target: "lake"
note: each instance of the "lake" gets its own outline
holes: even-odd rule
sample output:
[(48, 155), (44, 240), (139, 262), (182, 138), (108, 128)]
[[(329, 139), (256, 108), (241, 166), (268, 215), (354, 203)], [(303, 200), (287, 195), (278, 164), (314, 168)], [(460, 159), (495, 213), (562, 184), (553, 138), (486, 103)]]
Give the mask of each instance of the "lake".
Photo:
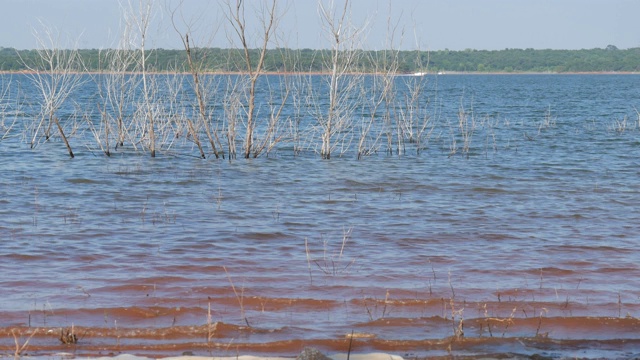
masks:
[[(255, 158), (242, 159), (240, 136), (237, 159), (216, 159), (205, 145), (206, 159), (201, 159), (193, 138), (175, 122), (158, 120), (159, 153), (150, 158), (141, 129), (106, 156), (100, 147), (100, 99), (95, 82), (87, 77), (57, 111), (76, 156), (71, 158), (57, 133), (30, 146), (39, 108), (39, 93), (27, 75), (3, 75), (0, 157), (0, 348), (12, 356), (15, 347), (12, 329), (19, 332), (23, 343), (37, 328), (28, 352), (38, 357), (65, 351), (79, 356), (130, 353), (153, 356), (246, 354), (297, 355), (304, 346), (314, 346), (328, 353), (382, 351), (409, 357), (509, 354), (579, 357), (631, 357), (640, 355), (640, 145), (640, 75), (606, 75), (446, 75), (422, 77), (416, 102), (409, 101), (415, 77), (397, 77), (395, 98), (373, 113), (375, 78), (364, 77), (347, 102), (349, 123), (336, 134), (332, 159), (321, 159), (317, 114), (326, 113), (327, 99), (319, 76), (298, 83), (287, 99), (268, 91), (283, 83), (283, 77), (265, 76), (259, 88), (257, 119), (264, 119), (283, 103), (281, 138), (272, 137), (274, 147)], [(158, 106), (178, 114), (195, 111), (189, 87), (176, 96), (161, 82), (175, 77), (158, 75), (158, 97), (173, 99)], [(216, 128), (225, 139), (230, 100), (221, 95), (211, 99)], [(61, 344), (60, 329), (78, 334), (77, 344)], [(124, 108), (127, 118), (137, 116), (131, 103)], [(257, 125), (258, 135), (266, 138), (267, 130)], [(415, 114), (415, 122), (408, 125), (408, 114)]]

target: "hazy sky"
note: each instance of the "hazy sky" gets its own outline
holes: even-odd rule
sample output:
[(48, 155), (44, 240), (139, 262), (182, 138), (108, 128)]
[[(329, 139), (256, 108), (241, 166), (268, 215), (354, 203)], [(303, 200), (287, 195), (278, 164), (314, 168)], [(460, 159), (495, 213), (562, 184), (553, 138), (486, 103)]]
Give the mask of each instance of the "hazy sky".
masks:
[[(396, 46), (407, 49), (439, 50), (443, 49), (462, 50), (467, 48), (492, 50), (508, 48), (563, 49), (603, 48), (610, 44), (621, 48), (640, 47), (640, 0), (351, 0), (352, 20), (358, 27), (368, 23), (363, 47), (371, 49), (385, 48), (389, 17), (392, 24), (397, 24)], [(42, 29), (40, 21), (62, 34), (61, 39), (75, 39), (81, 48), (103, 48), (114, 47), (120, 37), (123, 22), (121, 8), (132, 4), (137, 8), (139, 0), (0, 0), (0, 47), (36, 48), (33, 29)], [(277, 0), (283, 16), (279, 25), (283, 46), (299, 48), (325, 48), (329, 46), (326, 35), (322, 30), (317, 0)], [(193, 28), (199, 31), (194, 37), (199, 40), (199, 44), (221, 47), (229, 46), (225, 33), (225, 21), (218, 0), (184, 0), (182, 7), (184, 19), (195, 24)], [(149, 43), (150, 47), (180, 48), (179, 39), (171, 27), (166, 9), (175, 7), (179, 0), (157, 0), (152, 26), (149, 31)], [(257, 24), (252, 15), (262, 0), (245, 0), (247, 5), (247, 22)], [(218, 35), (211, 41), (204, 41), (214, 34)], [(344, 0), (335, 0), (338, 5)]]

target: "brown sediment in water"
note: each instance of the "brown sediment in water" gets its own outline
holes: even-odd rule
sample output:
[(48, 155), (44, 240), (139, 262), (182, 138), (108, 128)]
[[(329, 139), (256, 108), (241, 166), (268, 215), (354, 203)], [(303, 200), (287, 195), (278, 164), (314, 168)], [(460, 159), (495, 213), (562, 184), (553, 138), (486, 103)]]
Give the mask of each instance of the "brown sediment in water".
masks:
[[(460, 354), (472, 356), (483, 354), (533, 354), (543, 352), (574, 351), (589, 349), (633, 350), (640, 348), (640, 319), (629, 316), (616, 317), (573, 315), (566, 313), (571, 309), (577, 313), (588, 312), (588, 306), (569, 302), (534, 302), (516, 301), (470, 302), (443, 298), (421, 299), (401, 298), (366, 298), (344, 301), (247, 296), (242, 301), (245, 318), (231, 317), (215, 311), (207, 321), (207, 308), (196, 306), (137, 306), (117, 308), (60, 309), (29, 312), (0, 312), (3, 324), (0, 330), (0, 354), (12, 355), (16, 348), (15, 342), (22, 344), (29, 340), (24, 353), (34, 356), (44, 356), (59, 353), (71, 353), (77, 356), (111, 356), (123, 353), (157, 357), (175, 356), (185, 353), (207, 356), (246, 354), (295, 357), (304, 347), (315, 347), (326, 353), (347, 352), (350, 346), (353, 352), (388, 352), (414, 358)], [(216, 310), (228, 307), (237, 312), (239, 304), (236, 297), (207, 298)], [(340, 317), (340, 324), (315, 326), (314, 321), (322, 321), (317, 313)], [(65, 343), (60, 338), (65, 334), (74, 334), (78, 340)], [(280, 326), (276, 319), (282, 316), (289, 317), (288, 326)], [(367, 313), (366, 319), (352, 315), (354, 309)], [(504, 292), (503, 297), (521, 295)]]
[[(348, 352), (350, 346), (353, 352), (384, 352), (398, 354), (408, 358), (417, 358), (439, 354), (465, 354), (469, 355), (504, 354), (512, 353), (526, 355), (540, 352), (587, 350), (594, 349), (609, 350), (639, 349), (640, 339), (583, 340), (550, 338), (547, 334), (528, 337), (517, 337), (503, 336), (499, 333), (492, 336), (469, 336), (457, 337), (453, 336), (436, 339), (417, 339), (413, 340), (379, 339), (373, 336), (354, 335), (353, 341), (347, 336), (338, 338), (297, 339), (250, 342), (242, 338), (261, 331), (242, 327), (231, 330), (237, 334), (237, 338), (217, 338), (207, 341), (207, 327), (200, 326), (156, 329), (112, 329), (75, 327), (79, 337), (76, 344), (63, 344), (60, 340), (60, 328), (41, 328), (33, 329), (21, 328), (1, 329), (0, 336), (10, 341), (2, 341), (0, 352), (10, 356), (14, 350), (13, 339), (14, 333), (18, 338), (19, 345), (30, 339), (23, 355), (42, 356), (64, 353), (70, 353), (76, 356), (112, 356), (124, 353), (155, 357), (175, 356), (187, 353), (205, 356), (230, 356), (238, 354), (253, 354), (267, 356), (294, 356), (307, 346), (317, 348), (326, 353)], [(234, 328), (229, 325), (217, 324), (223, 328)]]

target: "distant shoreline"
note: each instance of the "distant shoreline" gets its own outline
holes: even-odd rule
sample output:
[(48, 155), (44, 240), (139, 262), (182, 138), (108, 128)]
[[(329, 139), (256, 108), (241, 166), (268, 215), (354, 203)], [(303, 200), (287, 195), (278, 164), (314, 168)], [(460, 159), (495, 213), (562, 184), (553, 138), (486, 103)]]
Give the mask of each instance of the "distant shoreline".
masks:
[[(602, 49), (562, 50), (508, 49), (491, 51), (477, 50), (452, 51), (446, 50), (428, 51), (412, 50), (358, 50), (358, 56), (348, 66), (349, 71), (370, 73), (394, 69), (405, 74), (417, 74), (427, 71), (435, 73), (442, 72), (446, 74), (459, 73), (469, 74), (570, 73), (640, 73), (640, 48), (620, 49), (612, 46)], [(264, 56), (263, 70), (277, 74), (281, 72), (296, 69), (312, 73), (332, 71), (329, 62), (331, 50), (295, 49), (277, 48), (267, 50)], [(245, 55), (241, 49), (209, 48), (199, 48), (199, 54), (196, 59), (199, 69), (214, 73), (233, 73), (247, 69)], [(153, 69), (161, 72), (177, 70), (182, 71), (188, 69), (187, 55), (184, 50), (174, 49), (156, 49), (148, 51), (149, 61), (146, 65), (146, 70)], [(0, 71), (19, 71), (43, 67), (37, 51), (0, 48)], [(79, 49), (77, 53), (79, 61), (85, 65), (77, 64), (78, 68), (93, 71), (111, 70), (108, 63), (107, 50), (89, 49)], [(140, 64), (136, 64), (134, 56), (140, 56), (139, 50), (121, 50), (121, 54), (131, 57), (126, 63), (119, 65), (130, 70), (139, 70)], [(257, 64), (259, 49), (248, 49), (253, 69)]]

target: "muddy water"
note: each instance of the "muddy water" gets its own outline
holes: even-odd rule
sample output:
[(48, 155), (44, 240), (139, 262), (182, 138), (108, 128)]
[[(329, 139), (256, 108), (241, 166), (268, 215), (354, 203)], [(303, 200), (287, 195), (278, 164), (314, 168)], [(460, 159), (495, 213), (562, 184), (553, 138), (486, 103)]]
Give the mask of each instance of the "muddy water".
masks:
[[(293, 355), (309, 344), (328, 352), (386, 351), (409, 357), (507, 353), (531, 355), (594, 357), (629, 357), (640, 352), (640, 255), (636, 249), (640, 236), (640, 130), (635, 126), (619, 132), (611, 126), (628, 114), (631, 123), (640, 90), (636, 76), (509, 76), (503, 77), (447, 76), (439, 78), (440, 122), (455, 121), (461, 93), (473, 104), (478, 116), (496, 120), (494, 127), (477, 131), (471, 156), (450, 155), (450, 138), (444, 124), (422, 155), (390, 156), (381, 154), (358, 161), (349, 156), (323, 161), (311, 151), (295, 157), (284, 149), (272, 157), (228, 162), (164, 155), (152, 160), (144, 154), (118, 153), (110, 159), (90, 151), (76, 151), (76, 159), (67, 158), (60, 143), (45, 143), (33, 151), (17, 139), (0, 142), (0, 346), (4, 355), (15, 352), (13, 330), (23, 342), (35, 332), (26, 349), (35, 356), (64, 352), (82, 355), (129, 353), (164, 356), (191, 352), (199, 356), (243, 353)], [(61, 344), (60, 329), (77, 334), (77, 344)], [(541, 130), (540, 123), (550, 107), (556, 124)]]

